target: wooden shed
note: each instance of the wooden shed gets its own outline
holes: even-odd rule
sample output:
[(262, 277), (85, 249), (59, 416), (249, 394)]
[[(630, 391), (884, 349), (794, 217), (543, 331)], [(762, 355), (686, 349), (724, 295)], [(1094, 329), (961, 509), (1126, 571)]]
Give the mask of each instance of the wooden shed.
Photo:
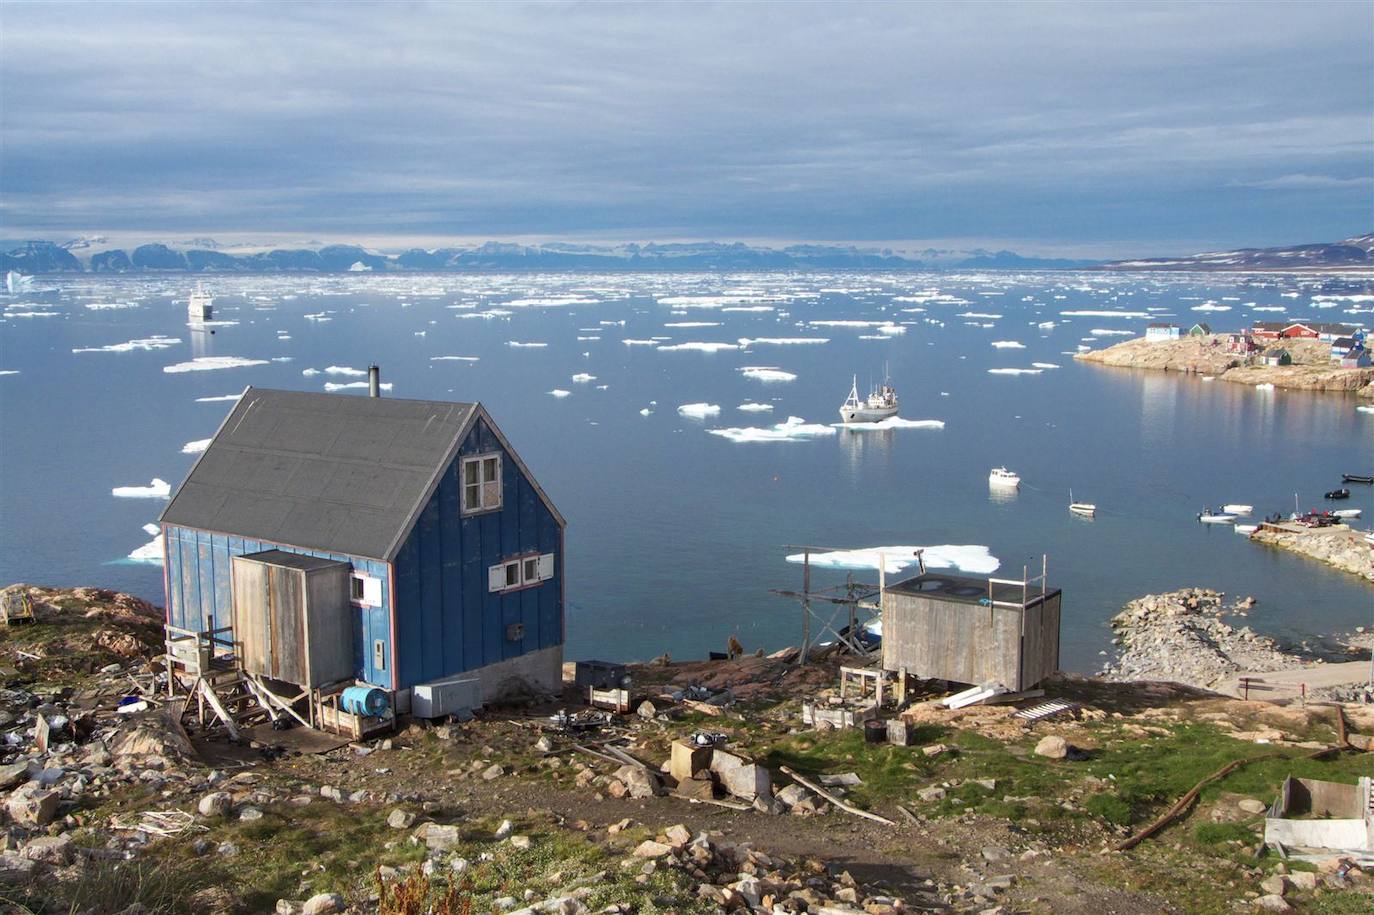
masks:
[(882, 595), (882, 667), (924, 678), (976, 685), (999, 684), (1013, 691), (1028, 690), (1059, 669), (1061, 590), (1045, 588), (1045, 576), (1017, 581), (974, 578), (936, 572), (927, 572), (884, 588)]
[(352, 678), (354, 669), (354, 635), (351, 617), (350, 594), (351, 564), (275, 549), (232, 557), (233, 630), (243, 671), (312, 689)]

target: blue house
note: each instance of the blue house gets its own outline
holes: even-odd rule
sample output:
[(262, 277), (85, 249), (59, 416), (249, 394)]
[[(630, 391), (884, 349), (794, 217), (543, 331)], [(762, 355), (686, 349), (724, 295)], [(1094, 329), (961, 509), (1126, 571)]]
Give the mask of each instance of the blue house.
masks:
[(392, 692), (398, 711), (408, 711), (414, 689), (473, 679), (484, 700), (518, 682), (545, 692), (560, 688), (564, 631), (564, 520), (482, 405), (249, 388), (245, 391), (160, 517), (166, 549), (166, 604), (168, 629), (203, 633), (234, 625), (236, 611), (245, 630), (244, 603), (257, 599), (267, 622), (254, 622), (252, 638), (262, 641), (268, 653), (296, 651), (295, 636), (277, 631), (300, 609), (282, 605), (283, 598), (235, 594), (236, 568), (241, 582), (258, 580), (244, 573), (246, 563), (307, 574), (327, 567), (338, 572), (338, 587), (290, 600), (330, 604), (303, 612), (320, 641), (325, 628), (342, 648), (331, 648), (331, 669), (347, 668), (351, 678)]

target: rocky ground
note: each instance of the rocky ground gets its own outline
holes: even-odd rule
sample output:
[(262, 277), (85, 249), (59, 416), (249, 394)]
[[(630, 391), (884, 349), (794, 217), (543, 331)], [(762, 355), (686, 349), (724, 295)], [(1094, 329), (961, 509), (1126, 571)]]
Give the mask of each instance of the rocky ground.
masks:
[(1340, 525), (1335, 527), (1312, 529), (1296, 532), (1260, 530), (1249, 537), (1253, 541), (1277, 547), (1321, 561), (1374, 583), (1374, 545), (1364, 539), (1364, 532)]
[(1330, 344), (1312, 340), (1286, 341), (1272, 345), (1288, 350), (1294, 361), (1292, 366), (1243, 365), (1241, 357), (1226, 352), (1224, 336), (1212, 335), (1203, 337), (1188, 337), (1175, 341), (1148, 341), (1141, 337), (1098, 350), (1077, 354), (1077, 360), (1104, 365), (1198, 374), (1249, 385), (1268, 383), (1280, 388), (1329, 392), (1351, 392), (1363, 397), (1374, 397), (1374, 369), (1344, 369), (1330, 362)]
[[(925, 683), (903, 711), (908, 745), (867, 745), (858, 731), (808, 730), (800, 721), (801, 698), (835, 701), (835, 664), (795, 668), (782, 657), (635, 666), (636, 712), (570, 731), (551, 716), (580, 708), (572, 691), (558, 701), (487, 710), (468, 722), (409, 726), (381, 740), (310, 747), (299, 731), (257, 733), (241, 745), (179, 725), (180, 704), (161, 700), (156, 608), (110, 592), (31, 589), (40, 622), (0, 631), (0, 780), (6, 824), (0, 836), (0, 912), (51, 913), (272, 912), (434, 913), (745, 912), (896, 915), (902, 912), (1368, 912), (1374, 883), (1359, 867), (1286, 863), (1254, 852), (1264, 809), (1287, 773), (1349, 781), (1370, 770), (1369, 757), (1349, 749), (1314, 760), (1311, 752), (1336, 741), (1331, 711), (1238, 702), (1172, 684), (1066, 677), (1047, 684), (1047, 694), (1074, 704), (1072, 712), (1027, 726), (1009, 705), (949, 710), (936, 701), (944, 685)], [(715, 734), (722, 752), (756, 764), (769, 784), (750, 801), (725, 774), (677, 773), (668, 764), (672, 742), (700, 733)], [(1208, 789), (1184, 821), (1124, 854), (1110, 849), (1223, 763), (1255, 756), (1260, 739), (1264, 757)], [(1350, 706), (1348, 720), (1355, 737), (1374, 733), (1374, 709)], [(115, 710), (126, 696), (150, 705), (129, 714)], [(887, 822), (845, 812), (837, 801)]]

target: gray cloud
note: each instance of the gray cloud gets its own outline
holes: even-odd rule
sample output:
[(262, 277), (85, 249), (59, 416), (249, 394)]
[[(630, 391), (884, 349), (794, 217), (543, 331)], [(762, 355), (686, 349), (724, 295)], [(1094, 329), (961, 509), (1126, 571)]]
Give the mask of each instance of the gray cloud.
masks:
[(1369, 229), (1374, 153), (1374, 7), (1358, 3), (1094, 4), (234, 4), (6, 4), (0, 59), (4, 152), (0, 212), (8, 234), (90, 230), (331, 233), (338, 235), (567, 235), (631, 238), (649, 230), (681, 236), (828, 239), (1010, 238), (1062, 249), (1125, 242), (1160, 246), (1181, 239), (1233, 244), (1313, 240)]

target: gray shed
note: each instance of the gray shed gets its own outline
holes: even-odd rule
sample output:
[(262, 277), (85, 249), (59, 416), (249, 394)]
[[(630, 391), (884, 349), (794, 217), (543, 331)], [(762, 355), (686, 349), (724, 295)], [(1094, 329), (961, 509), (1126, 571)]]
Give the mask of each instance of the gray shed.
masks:
[(885, 588), (882, 594), (882, 667), (892, 671), (904, 670), (912, 676), (978, 685), (999, 684), (1013, 691), (1028, 690), (1058, 670), (1059, 657), (1061, 590), (1045, 588), (1043, 573), (1038, 579), (1018, 581), (973, 578), (941, 573), (927, 572)]
[(352, 678), (354, 666), (350, 592), (351, 564), (273, 549), (232, 558), (233, 630), (242, 667), (247, 673), (313, 688)]

